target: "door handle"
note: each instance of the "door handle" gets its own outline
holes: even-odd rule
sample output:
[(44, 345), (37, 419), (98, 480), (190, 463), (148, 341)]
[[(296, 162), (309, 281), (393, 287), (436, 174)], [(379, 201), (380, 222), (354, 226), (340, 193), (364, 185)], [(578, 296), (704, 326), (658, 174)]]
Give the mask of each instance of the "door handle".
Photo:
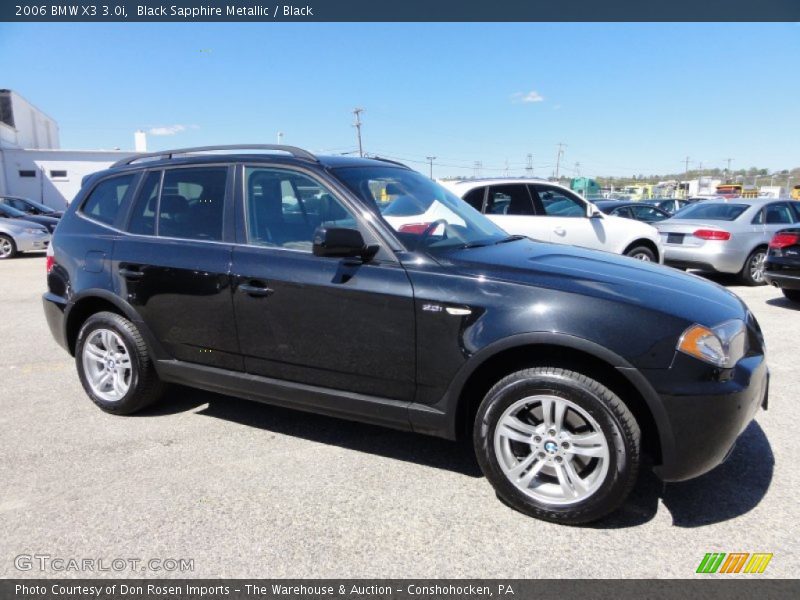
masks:
[(259, 285), (252, 283), (247, 283), (243, 284), (240, 284), (238, 289), (242, 292), (254, 297), (266, 297), (271, 295), (274, 291), (274, 290), (264, 285)]
[(119, 274), (124, 278), (133, 280), (137, 279), (141, 279), (145, 274), (141, 271), (140, 271), (138, 267), (133, 268), (127, 267), (119, 267)]
[(560, 236), (562, 236), (566, 234), (566, 230), (562, 227), (559, 226), (553, 229), (554, 233)]

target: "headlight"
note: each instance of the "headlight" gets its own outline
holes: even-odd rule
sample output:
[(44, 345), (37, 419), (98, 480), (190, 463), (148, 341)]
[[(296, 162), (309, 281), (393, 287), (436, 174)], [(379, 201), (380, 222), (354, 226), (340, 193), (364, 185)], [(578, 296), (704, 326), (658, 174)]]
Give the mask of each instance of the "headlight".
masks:
[(26, 228), (24, 231), (29, 234), (38, 234), (47, 233), (47, 229), (33, 228)]
[(677, 350), (694, 357), (722, 368), (732, 368), (747, 353), (747, 335), (745, 323), (741, 320), (735, 319), (723, 323), (713, 328), (709, 328), (696, 324), (684, 331), (677, 345)]

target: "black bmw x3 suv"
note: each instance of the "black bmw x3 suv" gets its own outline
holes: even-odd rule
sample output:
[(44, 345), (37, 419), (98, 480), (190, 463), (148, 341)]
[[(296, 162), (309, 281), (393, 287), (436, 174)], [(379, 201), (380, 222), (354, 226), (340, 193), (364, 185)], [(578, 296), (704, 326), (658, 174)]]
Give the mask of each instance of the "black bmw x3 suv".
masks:
[(768, 376), (762, 333), (742, 300), (724, 288), (670, 268), (605, 253), (509, 236), (471, 207), (419, 173), (391, 160), (317, 156), (292, 146), (249, 145), (175, 150), (133, 157), (87, 178), (59, 225), (49, 251), (45, 313), (54, 338), (73, 355), (84, 390), (102, 410), (116, 414), (134, 413), (161, 397), (170, 382), (284, 406), (449, 438), (471, 437), (482, 470), (503, 501), (526, 514), (571, 525), (598, 519), (619, 507), (633, 486), (643, 453), (650, 455), (662, 480), (674, 481), (697, 477), (721, 463), (760, 406), (767, 407)]

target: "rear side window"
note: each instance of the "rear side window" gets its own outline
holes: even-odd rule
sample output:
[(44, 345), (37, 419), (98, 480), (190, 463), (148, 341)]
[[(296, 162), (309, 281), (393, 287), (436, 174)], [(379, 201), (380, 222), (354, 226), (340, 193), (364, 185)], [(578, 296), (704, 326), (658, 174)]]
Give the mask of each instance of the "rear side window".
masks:
[(97, 221), (110, 225), (115, 221), (123, 201), (134, 178), (135, 174), (128, 174), (107, 179), (97, 185), (83, 204), (80, 210), (83, 214)]
[(790, 207), (786, 204), (773, 204), (764, 208), (765, 222), (767, 224), (790, 224), (794, 222), (794, 215)]
[(223, 236), (223, 221), (227, 175), (227, 167), (204, 167), (200, 168), (186, 168), (167, 170), (164, 174), (159, 206), (158, 228), (156, 233), (160, 236), (190, 239), (220, 241)]
[(533, 215), (534, 213), (532, 202), (526, 185), (502, 185), (489, 187), (489, 196), (487, 202), (486, 213), (498, 215)]
[(155, 235), (155, 230), (156, 214), (159, 190), (159, 186), (161, 179), (161, 171), (149, 173), (140, 189), (135, 201), (131, 218), (128, 228), (128, 232), (144, 235)]
[(463, 198), (467, 203), (480, 212), (482, 212), (483, 204), (485, 193), (485, 187), (480, 187), (472, 190), (467, 193)]

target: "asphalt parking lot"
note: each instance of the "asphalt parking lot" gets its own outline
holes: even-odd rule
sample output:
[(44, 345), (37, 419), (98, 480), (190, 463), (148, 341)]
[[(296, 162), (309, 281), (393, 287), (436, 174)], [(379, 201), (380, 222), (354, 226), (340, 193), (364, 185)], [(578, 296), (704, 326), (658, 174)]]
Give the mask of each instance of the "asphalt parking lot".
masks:
[(795, 577), (798, 571), (800, 452), (797, 404), (800, 313), (774, 287), (748, 288), (720, 279), (748, 303), (765, 331), (772, 374), (769, 412), (758, 414), (727, 463), (696, 481), (663, 486), (651, 473), (643, 474), (630, 500), (619, 513), (590, 527), (572, 528), (545, 523), (520, 515), (499, 502), (465, 447), (446, 441), (291, 411), (199, 391), (177, 388), (167, 400), (137, 417), (113, 417), (100, 412), (83, 393), (71, 358), (52, 340), (40, 308), (46, 262), (41, 254), (0, 262), (0, 526), (0, 577), (104, 575), (100, 573), (18, 571), (14, 558), (23, 553), (68, 558), (194, 559), (193, 573), (149, 572), (146, 576), (237, 577), (692, 577), (705, 552), (771, 552), (775, 555), (764, 576)]

